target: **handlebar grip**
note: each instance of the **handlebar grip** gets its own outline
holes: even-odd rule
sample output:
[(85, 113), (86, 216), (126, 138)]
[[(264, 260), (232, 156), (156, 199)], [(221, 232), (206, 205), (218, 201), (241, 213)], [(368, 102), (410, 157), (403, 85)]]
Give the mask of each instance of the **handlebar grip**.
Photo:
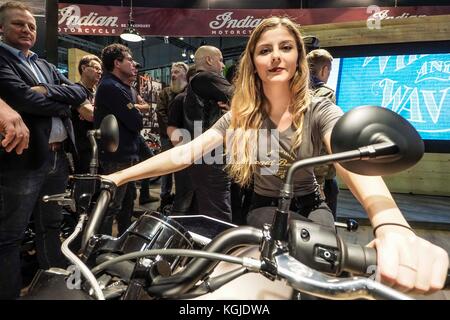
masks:
[(368, 275), (372, 274), (376, 271), (377, 261), (377, 254), (376, 249), (360, 245), (345, 243), (341, 240), (341, 271), (346, 271), (355, 273)]
[[(373, 248), (367, 247), (359, 245), (341, 242), (342, 253), (341, 264), (341, 271), (345, 271), (352, 272), (360, 274), (369, 275), (373, 274), (376, 270), (377, 262), (377, 251)], [(448, 269), (447, 276), (444, 286), (444, 289), (450, 289), (450, 269)]]

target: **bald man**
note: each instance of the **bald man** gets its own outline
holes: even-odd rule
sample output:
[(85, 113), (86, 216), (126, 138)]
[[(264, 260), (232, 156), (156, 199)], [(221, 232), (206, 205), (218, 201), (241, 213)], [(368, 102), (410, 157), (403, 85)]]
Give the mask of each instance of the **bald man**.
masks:
[(208, 129), (222, 116), (230, 102), (232, 94), (232, 86), (222, 75), (225, 66), (223, 62), (223, 57), (221, 52), (217, 47), (205, 45), (198, 48), (195, 54), (195, 63), (196, 73), (191, 79), (187, 89), (187, 95), (185, 100), (186, 128), (193, 134), (194, 130), (193, 125), (193, 121), (202, 121), (202, 132)]
[[(186, 95), (183, 106), (184, 114), (183, 125), (190, 132), (192, 137), (196, 134), (203, 132), (210, 128), (227, 110), (223, 106), (228, 106), (232, 95), (232, 86), (222, 75), (224, 67), (222, 52), (218, 48), (211, 46), (202, 46), (195, 52), (195, 64), (196, 72), (191, 79), (187, 87)], [(223, 161), (220, 163), (215, 163), (211, 164), (201, 163), (193, 165), (189, 170), (198, 206), (199, 213), (223, 220), (227, 221), (231, 221), (230, 179), (223, 170)], [(222, 151), (218, 150), (211, 155), (216, 159), (215, 154), (219, 155)], [(199, 128), (194, 128), (194, 123)]]

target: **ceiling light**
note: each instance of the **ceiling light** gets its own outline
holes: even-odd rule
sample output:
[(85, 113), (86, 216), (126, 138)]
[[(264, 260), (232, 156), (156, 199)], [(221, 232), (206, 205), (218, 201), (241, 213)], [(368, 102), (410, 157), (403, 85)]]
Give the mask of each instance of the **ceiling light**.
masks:
[(135, 26), (132, 16), (132, 0), (130, 3), (130, 8), (129, 19), (127, 25), (127, 26), (123, 31), (120, 36), (120, 38), (126, 41), (133, 42), (137, 42), (142, 41), (144, 40), (136, 29)]

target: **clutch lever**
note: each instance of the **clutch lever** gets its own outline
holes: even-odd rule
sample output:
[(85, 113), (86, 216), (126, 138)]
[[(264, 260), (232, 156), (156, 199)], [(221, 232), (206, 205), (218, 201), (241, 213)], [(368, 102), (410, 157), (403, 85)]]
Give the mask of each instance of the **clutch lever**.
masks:
[(64, 206), (70, 206), (71, 210), (74, 212), (76, 211), (75, 200), (71, 197), (71, 193), (72, 192), (68, 191), (60, 194), (48, 195), (43, 196), (42, 201), (46, 203), (51, 202), (57, 202), (59, 205)]
[(360, 298), (369, 299), (410, 300), (414, 300), (412, 298), (380, 283), (367, 278), (358, 277), (348, 278), (337, 278), (329, 276), (308, 267), (291, 256), (287, 253), (275, 256), (277, 268), (277, 275), (287, 281), (291, 287), (302, 292), (308, 293), (319, 297), (331, 299), (356, 299)]

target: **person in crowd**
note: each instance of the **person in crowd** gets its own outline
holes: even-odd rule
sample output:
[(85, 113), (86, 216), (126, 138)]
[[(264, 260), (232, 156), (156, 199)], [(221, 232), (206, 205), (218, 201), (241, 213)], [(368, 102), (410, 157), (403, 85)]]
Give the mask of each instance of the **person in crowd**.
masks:
[[(196, 208), (195, 193), (193, 189), (191, 179), (188, 171), (189, 167), (174, 173), (175, 181), (175, 194), (171, 214), (173, 215), (190, 214), (197, 213), (198, 209)], [(170, 139), (173, 146), (183, 143), (182, 138), (183, 134), (179, 130), (184, 128), (184, 111), (183, 106), (187, 91), (187, 86), (183, 91), (176, 96), (170, 104), (167, 125), (167, 134)], [(190, 79), (195, 73), (195, 66), (190, 66), (186, 76), (187, 83), (189, 83)]]
[[(198, 48), (195, 54), (195, 62), (196, 74), (192, 76), (187, 88), (183, 106), (184, 112), (184, 128), (190, 133), (191, 138), (209, 129), (223, 114), (228, 109), (233, 90), (232, 86), (222, 75), (224, 68), (222, 52), (216, 47), (205, 45)], [(231, 183), (229, 176), (224, 172), (223, 151), (219, 149), (213, 150), (210, 157), (223, 159), (217, 163), (211, 163), (207, 161), (203, 163), (196, 163), (188, 169), (196, 197), (198, 209), (201, 214), (227, 221), (232, 220), (230, 187)]]
[[(336, 102), (335, 91), (326, 84), (329, 78), (331, 72), (333, 56), (329, 52), (323, 49), (315, 49), (307, 54), (307, 59), (310, 70), (311, 82), (311, 87), (313, 91), (313, 95), (317, 97), (324, 97), (330, 99), (334, 105)], [(336, 178), (336, 171), (333, 165), (329, 164), (330, 165), (322, 165), (314, 168), (314, 173), (319, 184), (327, 205), (331, 209), (334, 219), (336, 219), (337, 203), (339, 190)], [(323, 145), (323, 154), (326, 154), (326, 147)]]
[[(187, 84), (186, 75), (189, 67), (183, 62), (176, 62), (172, 64), (171, 71), (171, 80), (170, 85), (159, 92), (156, 110), (158, 123), (160, 134), (161, 150), (165, 151), (173, 147), (172, 143), (167, 135), (167, 127), (169, 108), (170, 104), (177, 94), (181, 93), (185, 88)], [(171, 194), (172, 188), (172, 174), (161, 176), (161, 202), (160, 209), (162, 210), (166, 205), (170, 205), (173, 201), (173, 195)]]
[[(264, 20), (253, 30), (241, 59), (230, 112), (225, 115), (210, 129), (189, 143), (179, 146), (132, 167), (104, 177), (119, 186), (131, 181), (183, 169), (214, 148), (223, 144), (223, 138), (227, 135), (227, 153), (230, 157), (227, 170), (235, 180), (245, 186), (254, 174), (255, 196), (253, 202), (254, 208), (276, 202), (287, 168), (296, 160), (319, 155), (322, 142), (330, 152), (331, 129), (342, 114), (342, 110), (326, 98), (311, 98), (309, 87), (309, 71), (299, 26), (287, 18), (273, 17)], [(445, 250), (417, 236), (410, 227), (397, 206), (381, 177), (356, 175), (337, 164), (335, 169), (365, 209), (372, 224), (375, 229), (375, 242), (378, 258), (378, 272), (382, 281), (402, 291), (432, 292), (443, 287), (447, 274), (449, 259)], [(295, 199), (309, 201), (305, 207), (297, 208), (297, 212), (309, 217), (328, 216), (328, 220), (319, 223), (334, 223), (330, 210), (317, 194), (318, 187), (312, 169), (304, 168), (295, 175), (294, 187)], [(268, 155), (267, 148), (255, 143), (255, 138), (279, 134), (276, 143), (277, 156)], [(269, 160), (275, 160), (273, 168)], [(233, 130), (226, 135), (227, 128)], [(258, 129), (274, 129), (271, 131)]]
[(29, 148), (20, 155), (10, 152), (2, 155), (0, 170), (0, 264), (0, 299), (12, 299), (18, 297), (21, 285), (20, 245), (32, 213), (35, 223), (37, 257), (40, 269), (47, 269), (51, 267), (65, 267), (67, 263), (61, 252), (60, 227), (62, 220), (61, 207), (55, 203), (45, 203), (41, 200), (44, 195), (57, 194), (65, 191), (69, 172), (69, 166), (65, 151), (75, 151), (73, 127), (70, 119), (71, 105), (79, 105), (86, 100), (86, 93), (78, 86), (74, 85), (58, 72), (55, 66), (40, 58), (30, 50), (35, 44), (37, 32), (35, 19), (27, 6), (20, 2), (11, 1), (3, 4), (0, 8), (0, 26), (2, 34), (0, 45), (0, 97), (20, 114), (30, 133)]
[(85, 91), (88, 98), (83, 104), (73, 107), (72, 114), (72, 120), (74, 128), (76, 144), (79, 156), (74, 159), (75, 169), (75, 173), (85, 174), (90, 172), (90, 163), (92, 156), (92, 150), (91, 145), (87, 136), (87, 132), (94, 129), (93, 121), (94, 119), (94, 101), (96, 88), (102, 75), (102, 67), (100, 58), (95, 55), (88, 54), (82, 57), (79, 62), (78, 67), (78, 71), (81, 77), (79, 82), (77, 84)]
[[(115, 116), (117, 120), (119, 129), (119, 145), (116, 152), (110, 152), (106, 150), (100, 145), (99, 159), (102, 172), (109, 173), (131, 166), (139, 161), (140, 133), (143, 127), (143, 120), (141, 112), (137, 109), (135, 105), (137, 101), (136, 95), (131, 86), (132, 81), (136, 78), (137, 71), (130, 49), (120, 44), (111, 44), (102, 50), (101, 61), (106, 72), (99, 84), (95, 100), (94, 119), (94, 124), (95, 128), (99, 128), (101, 122), (107, 115), (111, 114)], [(134, 188), (133, 183), (123, 185), (123, 186), (117, 190), (113, 203), (109, 208), (107, 212), (101, 229), (101, 233), (106, 234), (111, 234), (113, 221), (115, 217), (118, 224), (118, 231), (120, 235), (128, 228), (131, 223), (131, 219), (133, 206), (127, 206), (127, 212), (121, 211), (128, 188)]]
[(0, 100), (0, 145), (8, 152), (15, 151), (19, 156), (23, 151), (28, 148), (29, 140), (29, 131), (23, 120), (19, 114), (1, 99)]
[[(155, 202), (160, 200), (160, 198), (150, 195), (150, 179), (144, 179), (140, 181), (139, 204), (143, 205), (150, 202)], [(140, 141), (139, 148), (139, 156), (141, 162), (155, 155), (150, 148), (141, 133), (139, 137)], [(132, 88), (133, 92), (136, 96), (136, 102), (135, 106), (144, 116), (150, 112), (151, 106), (137, 91), (135, 88)], [(133, 196), (133, 201), (136, 195), (135, 187), (134, 189)], [(136, 68), (139, 69), (140, 65), (136, 63)], [(145, 92), (146, 88), (143, 87), (141, 92)], [(135, 78), (131, 80), (134, 82)], [(128, 193), (127, 195), (125, 198), (128, 198)]]

